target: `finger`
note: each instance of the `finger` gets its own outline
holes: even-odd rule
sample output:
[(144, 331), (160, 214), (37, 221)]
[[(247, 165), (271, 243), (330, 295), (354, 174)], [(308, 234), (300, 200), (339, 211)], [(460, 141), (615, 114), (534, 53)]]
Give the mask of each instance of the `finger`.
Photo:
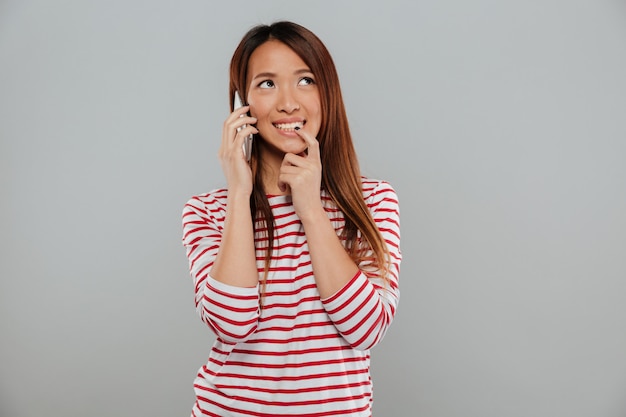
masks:
[(254, 126), (250, 125), (246, 125), (245, 127), (238, 128), (236, 131), (235, 139), (236, 141), (239, 137), (244, 138), (251, 135), (259, 133), (258, 129)]
[(286, 166), (301, 166), (303, 161), (302, 156), (291, 153), (286, 153), (284, 157), (283, 158), (281, 165), (281, 169)]
[(229, 146), (232, 152), (238, 155), (241, 159), (248, 160), (247, 150), (252, 145), (246, 146), (247, 140), (252, 140), (252, 135), (258, 133), (258, 130), (253, 126), (248, 125), (248, 126), (240, 130), (236, 135), (234, 139)]
[(237, 132), (248, 126), (255, 124), (257, 121), (257, 119), (253, 117), (249, 116), (244, 116), (235, 120), (230, 124), (230, 128), (236, 130)]
[(229, 118), (230, 119), (232, 118), (233, 120), (239, 117), (245, 116), (248, 111), (250, 110), (250, 106), (248, 106), (246, 105), (233, 110)]
[(287, 176), (294, 176), (300, 174), (298, 173), (302, 173), (302, 169), (296, 166), (292, 165), (284, 165), (280, 167), (279, 175), (285, 176), (283, 179), (284, 181), (289, 182)]
[[(284, 192), (289, 186), (289, 188), (294, 185), (292, 183), (296, 177), (301, 174), (301, 170), (298, 166), (293, 164), (285, 157), (283, 161), (279, 170), (278, 181), (277, 180), (278, 187)], [(295, 154), (289, 154), (297, 158), (298, 158)]]
[(224, 128), (236, 128), (241, 126), (244, 124), (254, 124), (257, 120), (253, 117), (248, 114), (249, 106), (245, 106), (240, 108), (236, 109), (228, 116), (224, 122)]
[(243, 107), (235, 110), (225, 119), (223, 126), (223, 134), (222, 136), (223, 142), (232, 141), (234, 138), (237, 131), (244, 125), (249, 125), (257, 123), (257, 119), (246, 114), (247, 106)]
[(319, 159), (320, 154), (319, 153), (319, 143), (315, 137), (302, 129), (296, 128), (295, 131), (298, 136), (304, 140), (308, 147), (308, 155)]
[(248, 125), (246, 127), (239, 130), (227, 127), (226, 126), (222, 136), (222, 143), (219, 152), (220, 158), (227, 158), (229, 159), (233, 157), (237, 159), (246, 159), (243, 148), (246, 137), (259, 133), (255, 126)]

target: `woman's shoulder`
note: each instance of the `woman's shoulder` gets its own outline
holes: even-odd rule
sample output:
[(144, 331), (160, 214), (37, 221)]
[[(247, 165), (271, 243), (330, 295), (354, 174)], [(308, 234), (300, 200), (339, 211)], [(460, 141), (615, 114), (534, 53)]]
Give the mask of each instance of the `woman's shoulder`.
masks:
[(396, 193), (394, 189), (388, 181), (370, 178), (362, 176), (361, 178), (362, 190), (365, 201), (377, 200), (391, 196), (397, 200)]
[(204, 212), (208, 211), (225, 210), (227, 202), (227, 197), (228, 193), (226, 188), (219, 188), (211, 191), (192, 196), (187, 202), (185, 206), (187, 208), (194, 208)]

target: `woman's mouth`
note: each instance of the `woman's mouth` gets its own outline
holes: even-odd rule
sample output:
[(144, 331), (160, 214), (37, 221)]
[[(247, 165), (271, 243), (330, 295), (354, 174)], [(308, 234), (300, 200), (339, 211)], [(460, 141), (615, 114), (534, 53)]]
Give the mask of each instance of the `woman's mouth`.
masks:
[(296, 128), (301, 129), (302, 129), (305, 123), (305, 121), (297, 121), (299, 122), (283, 123), (274, 123), (273, 126), (280, 130), (288, 132), (292, 132), (296, 130)]

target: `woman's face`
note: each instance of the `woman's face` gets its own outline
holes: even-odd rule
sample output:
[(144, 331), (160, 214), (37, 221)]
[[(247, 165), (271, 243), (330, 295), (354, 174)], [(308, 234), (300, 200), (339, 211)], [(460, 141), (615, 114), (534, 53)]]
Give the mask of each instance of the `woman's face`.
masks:
[(307, 147), (304, 141), (295, 133), (294, 128), (299, 127), (317, 138), (321, 123), (321, 108), (320, 97), (314, 74), (301, 58), (281, 41), (270, 40), (258, 47), (252, 54), (249, 60), (247, 77), (248, 87), (247, 101), (250, 106), (250, 114), (257, 119), (256, 127), (263, 140), (264, 149), (280, 156), (288, 152), (301, 154)]

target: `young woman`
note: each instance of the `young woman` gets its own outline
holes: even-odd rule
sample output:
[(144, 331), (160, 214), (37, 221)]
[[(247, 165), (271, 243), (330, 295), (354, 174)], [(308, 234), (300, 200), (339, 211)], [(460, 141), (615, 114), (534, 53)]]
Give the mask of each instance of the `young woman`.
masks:
[[(192, 411), (192, 416), (371, 416), (372, 386), (369, 369), (370, 349), (380, 341), (393, 320), (398, 301), (398, 278), (400, 259), (399, 212), (396, 194), (388, 183), (361, 177), (351, 138), (335, 66), (327, 49), (312, 32), (290, 21), (254, 27), (244, 37), (233, 55), (230, 70), (230, 97), (237, 91), (249, 104), (232, 112), (224, 123), (219, 156), (228, 187), (193, 197), (183, 211), (183, 239), (195, 285), (195, 305), (201, 318), (217, 336), (207, 363), (200, 368), (194, 386), (197, 400)], [(243, 153), (244, 137), (254, 135), (250, 162)]]

